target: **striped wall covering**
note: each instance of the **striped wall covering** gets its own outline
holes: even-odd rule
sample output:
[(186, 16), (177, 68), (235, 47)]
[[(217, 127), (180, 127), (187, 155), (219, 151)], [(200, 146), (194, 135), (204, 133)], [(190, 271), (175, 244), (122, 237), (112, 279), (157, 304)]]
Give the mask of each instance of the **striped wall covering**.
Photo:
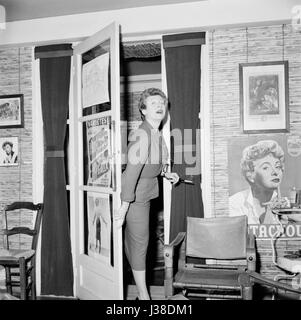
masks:
[[(290, 133), (297, 133), (301, 136), (301, 33), (294, 30), (291, 25), (276, 25), (272, 26), (222, 29), (209, 32), (210, 79), (211, 147), (212, 211), (215, 216), (228, 216), (228, 199), (229, 195), (227, 145), (230, 138), (244, 136), (240, 124), (239, 79), (239, 63), (289, 60), (289, 101), (290, 123)], [(260, 271), (270, 277), (280, 273), (279, 269), (272, 265), (271, 248), (270, 240), (257, 240), (260, 263)], [(301, 249), (301, 241), (297, 240), (278, 241), (277, 247), (281, 256), (285, 252), (290, 252)]]
[[(19, 94), (24, 94), (24, 128), (0, 129), (0, 137), (19, 137), (19, 165), (8, 167), (0, 166), (0, 227), (2, 230), (2, 210), (5, 205), (15, 201), (32, 201), (32, 47), (22, 47), (18, 48), (0, 49), (0, 95)], [(28, 239), (25, 236), (16, 238), (12, 242), (14, 247), (21, 247), (26, 246)], [(11, 223), (18, 224), (21, 215), (17, 214)], [(3, 237), (0, 233), (0, 249), (3, 244)], [(31, 224), (31, 217), (25, 219), (27, 223)]]

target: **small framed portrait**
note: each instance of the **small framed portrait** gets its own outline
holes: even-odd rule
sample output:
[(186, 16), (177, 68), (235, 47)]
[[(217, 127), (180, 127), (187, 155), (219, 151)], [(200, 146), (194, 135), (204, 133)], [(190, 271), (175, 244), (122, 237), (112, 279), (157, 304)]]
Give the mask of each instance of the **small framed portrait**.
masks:
[(18, 152), (19, 148), (18, 141), (18, 137), (0, 137), (0, 148), (1, 146), (0, 155), (0, 166), (17, 166), (19, 163), (19, 156)]
[(272, 62), (250, 63), (245, 63), (239, 64), (240, 105), (241, 115), (241, 122), (243, 133), (266, 133), (289, 132), (289, 116), (288, 107), (289, 103), (288, 88), (288, 61), (274, 61)]
[(17, 94), (13, 95), (4, 95), (0, 96), (0, 128), (22, 128), (24, 125), (24, 99), (23, 94)]

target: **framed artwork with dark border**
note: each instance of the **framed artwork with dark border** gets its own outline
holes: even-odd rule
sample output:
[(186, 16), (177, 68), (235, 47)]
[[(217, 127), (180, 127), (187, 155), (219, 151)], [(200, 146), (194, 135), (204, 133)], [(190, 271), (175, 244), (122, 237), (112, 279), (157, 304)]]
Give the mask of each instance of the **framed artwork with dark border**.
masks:
[(13, 95), (4, 95), (0, 96), (0, 129), (3, 128), (23, 128), (24, 124), (24, 99), (23, 94), (15, 94)]
[(289, 132), (289, 120), (288, 71), (288, 61), (273, 61), (271, 62), (245, 63), (239, 64), (240, 107), (241, 123), (243, 133), (268, 133)]

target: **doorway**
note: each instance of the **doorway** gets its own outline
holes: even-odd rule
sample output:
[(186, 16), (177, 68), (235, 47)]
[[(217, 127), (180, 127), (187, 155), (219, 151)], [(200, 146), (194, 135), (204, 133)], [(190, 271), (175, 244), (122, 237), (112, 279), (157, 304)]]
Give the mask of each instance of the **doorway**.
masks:
[[(141, 92), (147, 88), (154, 87), (162, 89), (161, 68), (161, 43), (159, 42), (149, 42), (123, 43), (121, 47), (121, 60), (120, 67), (121, 81), (120, 85), (121, 97), (120, 105), (121, 117), (121, 121), (124, 132), (122, 135), (122, 152), (126, 155), (126, 148), (130, 132), (138, 127), (142, 121), (140, 115), (138, 108), (138, 103)], [(151, 204), (150, 219), (150, 236), (147, 257), (147, 271), (146, 269), (147, 285), (150, 287), (164, 285), (164, 260), (163, 256), (164, 236), (164, 227), (163, 184), (162, 179), (159, 179), (159, 198), (152, 200)], [(125, 292), (125, 297), (131, 298), (131, 288), (135, 285), (129, 265), (124, 255), (124, 288), (129, 292)], [(124, 163), (123, 169), (126, 168)]]

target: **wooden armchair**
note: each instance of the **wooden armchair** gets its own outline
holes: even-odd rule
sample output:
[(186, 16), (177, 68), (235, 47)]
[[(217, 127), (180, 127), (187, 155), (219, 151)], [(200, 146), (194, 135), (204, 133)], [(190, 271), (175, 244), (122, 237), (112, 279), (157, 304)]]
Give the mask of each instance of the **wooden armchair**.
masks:
[[(16, 286), (20, 287), (20, 298), (23, 300), (27, 300), (31, 291), (31, 298), (36, 299), (36, 280), (35, 271), (36, 251), (38, 240), (38, 236), (40, 228), (43, 209), (43, 204), (34, 204), (30, 202), (15, 202), (4, 207), (5, 227), (4, 231), (5, 241), (5, 249), (0, 251), (0, 265), (5, 266), (6, 278), (6, 287), (8, 294), (13, 295), (12, 287)], [(27, 215), (32, 212), (36, 213), (34, 226), (31, 230), (29, 227), (19, 226), (10, 227), (10, 217), (17, 214), (19, 212), (23, 215)], [(31, 248), (25, 249), (10, 249), (10, 245), (9, 238), (18, 234), (31, 236)]]
[[(252, 299), (253, 282), (251, 281), (247, 270), (255, 272), (256, 258), (254, 237), (248, 233), (247, 220), (246, 215), (237, 217), (203, 218), (187, 217), (187, 232), (181, 232), (170, 245), (164, 245), (165, 273), (165, 277), (164, 284), (166, 297), (169, 298), (174, 295), (175, 290), (181, 290), (185, 296), (220, 298), (221, 299), (244, 299), (248, 300)], [(213, 259), (222, 262), (213, 264), (188, 261), (197, 258)], [(175, 262), (177, 256), (178, 263)]]

